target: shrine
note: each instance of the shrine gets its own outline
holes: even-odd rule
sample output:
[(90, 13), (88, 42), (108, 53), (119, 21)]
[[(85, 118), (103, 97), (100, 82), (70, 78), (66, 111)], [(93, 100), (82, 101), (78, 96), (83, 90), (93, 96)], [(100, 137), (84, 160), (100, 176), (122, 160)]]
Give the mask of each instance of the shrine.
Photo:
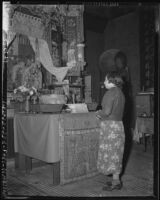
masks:
[(118, 3), (72, 4), (27, 4), (3, 2), (3, 11), (2, 92), (2, 154), (3, 166), (8, 166), (2, 170), (4, 196), (57, 196), (83, 196), (87, 197), (140, 195), (149, 196), (153, 194), (153, 158), (157, 144), (156, 122), (155, 99), (155, 83), (156, 61), (158, 62), (156, 42), (159, 35), (159, 4), (148, 6), (141, 4), (136, 6)]

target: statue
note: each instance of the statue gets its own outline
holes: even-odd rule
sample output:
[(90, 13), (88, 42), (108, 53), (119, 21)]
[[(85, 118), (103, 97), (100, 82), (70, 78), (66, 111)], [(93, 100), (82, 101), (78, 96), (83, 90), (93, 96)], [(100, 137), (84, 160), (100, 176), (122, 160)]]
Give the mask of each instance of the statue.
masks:
[(13, 66), (12, 72), (12, 76), (11, 76), (14, 87), (15, 88), (19, 87), (19, 86), (23, 85), (23, 77), (22, 79), (25, 69), (25, 63), (22, 61), (20, 61), (20, 62)]
[(38, 61), (37, 61), (33, 63), (27, 68), (26, 69), (24, 72), (23, 77), (23, 82), (25, 87), (29, 88), (33, 86), (34, 87), (37, 89), (43, 88), (42, 87), (42, 74), (40, 69), (41, 65), (42, 64)]
[(76, 64), (75, 50), (75, 40), (73, 40), (70, 45), (68, 52), (68, 60), (67, 65), (70, 66), (75, 66)]

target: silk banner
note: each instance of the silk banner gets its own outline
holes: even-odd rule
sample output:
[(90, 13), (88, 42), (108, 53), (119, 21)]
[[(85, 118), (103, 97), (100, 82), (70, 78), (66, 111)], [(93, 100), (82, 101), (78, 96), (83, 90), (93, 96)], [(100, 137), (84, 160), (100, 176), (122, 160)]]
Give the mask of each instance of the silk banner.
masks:
[[(59, 67), (59, 68), (54, 66), (53, 63), (49, 49), (48, 45), (46, 41), (42, 39), (38, 39), (39, 51), (39, 58), (38, 58), (39, 60), (43, 65), (51, 74), (56, 76), (56, 77), (59, 82), (63, 81), (63, 80), (65, 77), (69, 69), (73, 68), (71, 67)], [(35, 51), (36, 51), (36, 47), (35, 38), (31, 37), (29, 37), (30, 41), (31, 44), (34, 50)]]

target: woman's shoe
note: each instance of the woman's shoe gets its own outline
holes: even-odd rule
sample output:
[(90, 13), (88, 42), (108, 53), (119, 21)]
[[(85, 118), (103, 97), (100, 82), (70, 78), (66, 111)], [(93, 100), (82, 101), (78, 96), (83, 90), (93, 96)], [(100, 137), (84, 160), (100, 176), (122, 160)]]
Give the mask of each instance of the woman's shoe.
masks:
[(111, 182), (111, 186), (110, 183), (108, 186), (108, 184), (102, 188), (104, 189), (102, 190), (109, 191), (116, 190), (120, 190), (122, 187), (122, 182), (119, 183), (115, 185), (114, 186)]

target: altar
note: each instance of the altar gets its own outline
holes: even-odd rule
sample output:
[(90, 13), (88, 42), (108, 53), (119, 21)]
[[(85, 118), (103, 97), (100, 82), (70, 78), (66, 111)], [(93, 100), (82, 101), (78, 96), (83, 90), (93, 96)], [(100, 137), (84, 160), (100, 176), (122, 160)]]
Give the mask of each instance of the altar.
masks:
[[(99, 122), (96, 118), (95, 112), (88, 113), (66, 114), (36, 114), (16, 113), (14, 119), (14, 144), (15, 152), (22, 156), (25, 156), (25, 166), (28, 171), (27, 166), (31, 166), (31, 163), (29, 164), (26, 162), (31, 162), (31, 157), (48, 163), (53, 163), (53, 173), (57, 173), (52, 177), (58, 179), (58, 181), (53, 179), (53, 184), (63, 184), (67, 183), (94, 175), (98, 173), (96, 165), (97, 161), (98, 153), (99, 127)], [(15, 161), (20, 164), (21, 161), (16, 158)]]
[[(14, 111), (14, 134), (10, 134), (14, 139), (8, 136), (8, 143), (14, 144), (14, 149), (11, 149), (15, 156), (15, 169), (25, 169), (28, 173), (32, 168), (32, 160), (35, 159), (53, 165), (53, 185), (61, 184), (87, 177), (97, 173), (96, 162), (97, 164), (99, 131), (99, 122), (96, 117), (94, 112), (88, 112), (88, 110), (95, 111), (98, 103), (94, 102), (91, 96), (91, 75), (87, 73), (85, 66), (84, 49), (83, 17), (84, 5), (59, 5), (47, 6), (29, 5), (17, 6), (11, 6), (9, 17), (10, 24), (7, 33), (7, 47), (8, 51), (7, 74), (7, 109), (12, 108)], [(62, 107), (74, 105), (78, 106), (78, 104), (83, 104), (88, 109), (85, 113), (70, 113)], [(12, 126), (9, 130), (13, 130)]]

